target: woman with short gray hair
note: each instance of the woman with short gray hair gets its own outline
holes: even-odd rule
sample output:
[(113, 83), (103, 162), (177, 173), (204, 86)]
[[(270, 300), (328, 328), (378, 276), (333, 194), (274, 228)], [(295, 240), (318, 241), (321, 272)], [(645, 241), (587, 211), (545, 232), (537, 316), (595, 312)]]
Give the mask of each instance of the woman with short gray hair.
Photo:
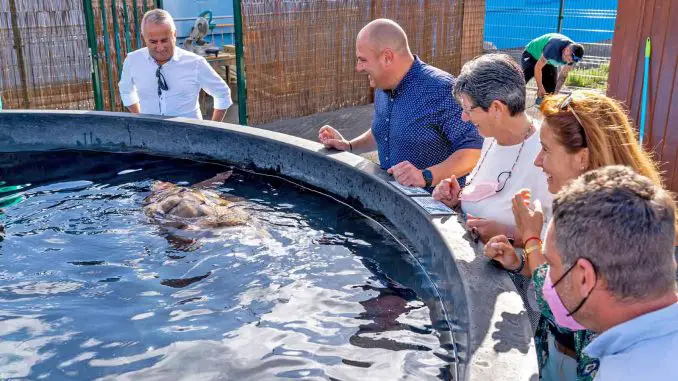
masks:
[(481, 135), (485, 137), (480, 159), (471, 173), (463, 191), (455, 177), (443, 180), (434, 190), (433, 197), (452, 207), (459, 206), (468, 215), (467, 224), (473, 237), (484, 242), (497, 235), (505, 235), (514, 240), (517, 246), (522, 246), (522, 237), (514, 235), (515, 225), (511, 201), (519, 189), (528, 188), (532, 190), (532, 197), (540, 201), (545, 211), (550, 211), (551, 199), (545, 175), (532, 164), (540, 149), (538, 127), (525, 113), (526, 88), (521, 68), (510, 56), (503, 54), (488, 54), (473, 59), (464, 65), (454, 87), (454, 94), (462, 107), (462, 119), (475, 125)]

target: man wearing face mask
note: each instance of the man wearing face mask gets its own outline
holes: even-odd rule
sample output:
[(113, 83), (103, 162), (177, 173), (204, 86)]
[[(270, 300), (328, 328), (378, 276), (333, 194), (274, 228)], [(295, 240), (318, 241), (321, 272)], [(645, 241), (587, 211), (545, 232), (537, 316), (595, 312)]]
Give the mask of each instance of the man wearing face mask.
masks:
[(145, 14), (141, 23), (141, 32), (147, 47), (131, 52), (125, 59), (119, 85), (121, 100), (131, 113), (137, 113), (185, 117), (197, 119), (202, 119), (198, 101), (199, 93), (202, 88), (214, 98), (214, 109), (211, 120), (222, 121), (226, 111), (232, 104), (230, 90), (226, 83), (207, 62), (205, 58), (176, 47), (176, 28), (170, 13), (161, 9), (154, 9)]
[(600, 361), (594, 380), (603, 381), (640, 380), (678, 380), (678, 298), (676, 294), (676, 264), (674, 256), (675, 209), (671, 195), (648, 179), (623, 166), (611, 166), (588, 172), (572, 182), (557, 194), (553, 202), (553, 218), (547, 232), (544, 255), (549, 267), (540, 303), (547, 303), (558, 326), (577, 331), (587, 329), (597, 334), (584, 350), (587, 355)]
[(323, 126), (319, 132), (319, 140), (328, 148), (352, 152), (378, 151), (380, 165), (400, 183), (407, 186), (432, 187), (443, 179), (454, 175), (462, 181), (478, 161), (483, 141), (473, 125), (461, 120), (461, 108), (453, 98), (452, 91), (455, 81), (452, 75), (425, 63), (410, 51), (406, 34), (398, 24), (389, 19), (377, 19), (367, 24), (358, 34), (356, 41), (356, 71), (367, 74), (371, 88), (375, 88), (374, 117), (371, 128), (355, 139), (347, 140), (335, 129), (330, 126)]

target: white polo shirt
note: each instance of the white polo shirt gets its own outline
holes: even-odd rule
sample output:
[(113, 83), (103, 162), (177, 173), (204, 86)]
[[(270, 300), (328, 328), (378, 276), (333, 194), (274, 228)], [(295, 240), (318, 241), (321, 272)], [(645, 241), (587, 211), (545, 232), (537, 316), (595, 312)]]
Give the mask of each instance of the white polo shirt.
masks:
[(214, 98), (214, 109), (228, 109), (232, 104), (230, 89), (224, 81), (207, 62), (205, 58), (177, 47), (171, 60), (162, 66), (161, 70), (169, 89), (158, 94), (158, 80), (156, 76), (158, 65), (145, 47), (128, 54), (124, 62), (119, 88), (122, 101), (125, 107), (139, 103), (142, 114), (149, 114), (185, 117), (199, 119), (203, 118), (199, 107), (198, 98), (201, 87)]

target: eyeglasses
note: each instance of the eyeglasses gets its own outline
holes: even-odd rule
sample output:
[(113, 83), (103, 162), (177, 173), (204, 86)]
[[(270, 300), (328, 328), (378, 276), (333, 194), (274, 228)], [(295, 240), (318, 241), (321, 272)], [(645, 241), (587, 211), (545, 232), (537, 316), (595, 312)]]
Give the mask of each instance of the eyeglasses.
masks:
[(497, 193), (503, 190), (506, 185), (507, 181), (511, 178), (512, 174), (512, 171), (504, 171), (499, 174), (497, 178), (497, 182), (498, 186), (496, 191)]
[[(578, 257), (570, 267), (563, 274), (556, 282), (553, 282), (553, 287), (554, 289), (576, 266), (579, 259), (585, 260), (589, 262), (595, 274), (595, 282), (593, 287), (597, 284), (598, 276), (598, 268), (593, 261), (588, 258), (584, 257)], [(567, 314), (568, 317), (573, 315), (579, 311), (583, 306), (585, 302), (586, 302), (593, 291), (592, 289), (587, 296), (583, 298), (581, 302), (577, 306), (577, 307)], [(547, 276), (551, 276), (548, 273)], [(550, 267), (549, 270), (550, 273)]]
[(572, 104), (573, 93), (570, 93), (567, 97), (563, 99), (557, 107), (562, 111), (570, 111), (575, 118), (579, 124), (580, 128), (580, 133), (583, 138), (583, 147), (587, 147), (587, 138), (585, 130), (582, 121), (575, 110)]
[(457, 98), (456, 99), (458, 103), (461, 107), (462, 108), (462, 112), (470, 116), (471, 112), (476, 108), (480, 107), (480, 105), (476, 105), (471, 107), (470, 106), (467, 110), (464, 106), (464, 102), (465, 103), (461, 97)]
[(480, 107), (480, 105), (477, 105), (470, 107), (468, 110), (462, 107), (462, 111), (468, 115), (470, 116), (471, 112), (476, 108)]
[(163, 90), (168, 92), (168, 86), (165, 78), (161, 71), (161, 66), (158, 66), (157, 70), (156, 71), (156, 75), (158, 87), (158, 96), (160, 96), (161, 95)]

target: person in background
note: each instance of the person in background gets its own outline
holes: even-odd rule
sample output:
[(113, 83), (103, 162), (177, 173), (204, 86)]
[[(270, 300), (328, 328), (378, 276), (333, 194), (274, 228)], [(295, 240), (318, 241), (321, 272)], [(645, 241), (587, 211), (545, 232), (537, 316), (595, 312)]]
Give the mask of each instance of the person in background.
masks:
[(543, 287), (544, 298), (559, 325), (575, 330), (587, 329), (598, 334), (583, 350), (590, 356), (600, 360), (595, 381), (654, 380), (678, 380), (678, 300), (675, 275), (676, 263), (674, 258), (675, 206), (671, 195), (654, 181), (637, 173), (634, 169), (622, 166), (610, 166), (588, 172), (572, 182), (557, 194), (553, 203), (553, 219), (548, 228), (544, 256), (549, 267)]
[[(526, 84), (534, 76), (537, 87), (537, 104), (547, 94), (554, 94), (559, 92), (564, 84), (573, 65), (582, 60), (584, 55), (584, 49), (582, 45), (575, 43), (566, 36), (556, 33), (550, 33), (541, 36), (529, 42), (522, 54), (521, 65), (524, 73)], [(561, 66), (560, 73), (557, 72)]]
[[(625, 110), (616, 100), (594, 91), (582, 90), (566, 95), (555, 95), (546, 97), (540, 108), (544, 120), (541, 127), (540, 138), (542, 148), (534, 162), (535, 166), (541, 168), (547, 177), (549, 193), (556, 194), (567, 184), (582, 174), (609, 165), (626, 165), (661, 187), (662, 182), (657, 166), (639, 144), (631, 122)], [(485, 247), (485, 256), (498, 262), (510, 272), (518, 272), (532, 279), (541, 316), (535, 335), (542, 380), (568, 380), (591, 381), (595, 375), (598, 359), (588, 357), (583, 350), (593, 336), (593, 332), (583, 330), (575, 332), (565, 326), (558, 325), (542, 294), (548, 268), (541, 253), (545, 222), (544, 213), (533, 203), (528, 190), (517, 193), (511, 201), (517, 228), (524, 240), (525, 251), (514, 250), (507, 237), (501, 235), (490, 239)]]
[(130, 53), (125, 59), (119, 85), (120, 94), (123, 103), (131, 113), (137, 113), (184, 117), (198, 119), (202, 119), (198, 101), (199, 93), (202, 88), (214, 98), (214, 109), (211, 120), (222, 122), (227, 109), (232, 105), (230, 90), (226, 83), (207, 62), (205, 58), (177, 47), (176, 42), (176, 28), (172, 17), (166, 10), (155, 9), (147, 12), (141, 21), (141, 33), (147, 46)]
[(374, 105), (375, 113), (371, 128), (355, 139), (347, 140), (335, 129), (327, 125), (320, 128), (319, 139), (326, 147), (343, 151), (362, 152), (377, 150), (381, 167), (393, 175), (396, 181), (406, 186), (427, 187), (434, 186), (444, 178), (454, 175), (462, 181), (477, 162), (483, 141), (472, 124), (461, 121), (461, 109), (451, 96), (455, 80), (452, 75), (425, 63), (411, 53), (405, 31), (394, 21), (386, 19), (377, 19), (366, 25), (359, 33), (356, 41), (357, 71), (367, 74), (371, 88), (376, 88)]

